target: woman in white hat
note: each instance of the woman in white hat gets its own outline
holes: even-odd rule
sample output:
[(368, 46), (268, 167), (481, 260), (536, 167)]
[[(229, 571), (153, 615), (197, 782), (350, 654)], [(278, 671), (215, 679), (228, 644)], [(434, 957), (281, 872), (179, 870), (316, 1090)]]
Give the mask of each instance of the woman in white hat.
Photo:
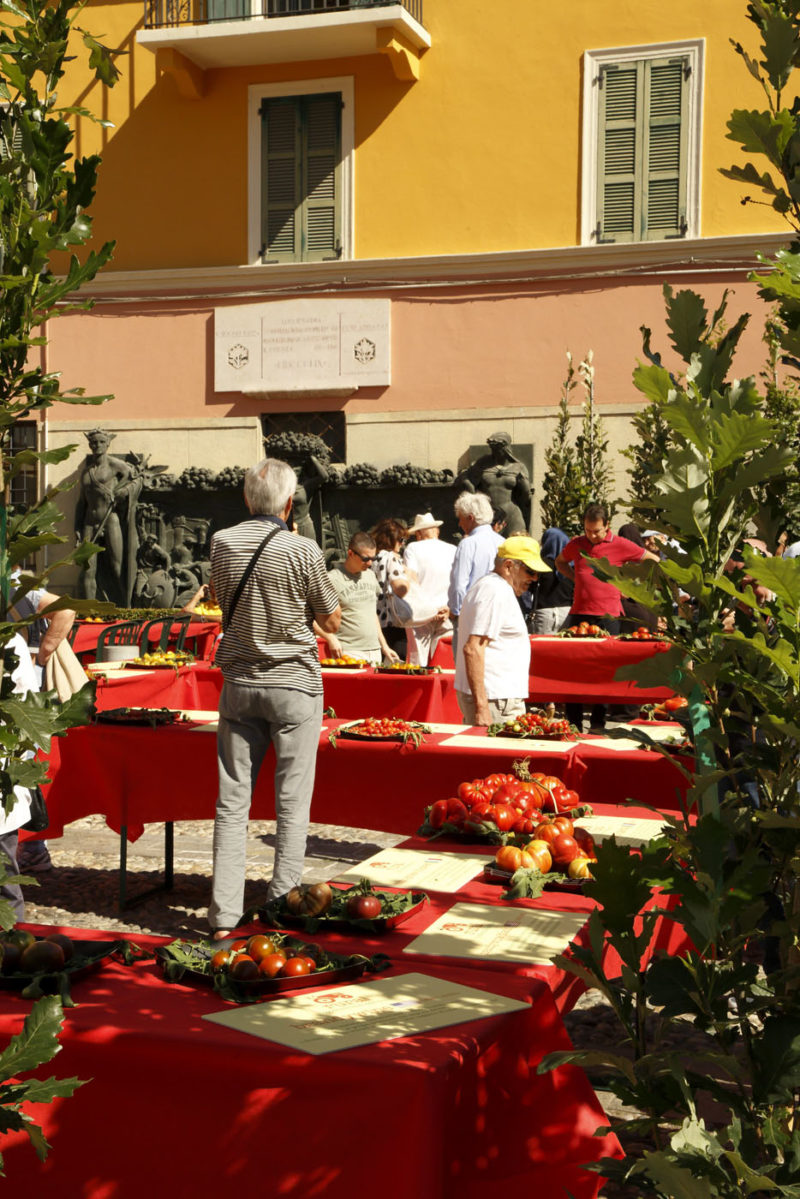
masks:
[(408, 661), (427, 666), (441, 636), (452, 630), (447, 603), (447, 595), (452, 566), (456, 551), (454, 546), (439, 539), (439, 531), (443, 521), (434, 519), (431, 512), (416, 515), (408, 531), (410, 539), (405, 551), (404, 558), (407, 570), (416, 578), (418, 591), (424, 602), (424, 609), (435, 611), (433, 618), (407, 629)]

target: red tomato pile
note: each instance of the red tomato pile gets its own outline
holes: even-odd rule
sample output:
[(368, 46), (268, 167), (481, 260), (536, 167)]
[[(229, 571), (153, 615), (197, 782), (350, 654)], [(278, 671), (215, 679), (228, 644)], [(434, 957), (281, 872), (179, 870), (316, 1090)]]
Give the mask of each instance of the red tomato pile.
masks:
[(642, 625), (629, 634), (630, 639), (643, 640), (655, 640), (657, 639), (649, 629), (643, 626)]
[(420, 725), (399, 718), (387, 717), (376, 718), (370, 717), (346, 726), (346, 731), (367, 737), (382, 737), (412, 734), (419, 729)]
[(555, 812), (570, 810), (580, 803), (578, 792), (567, 789), (559, 778), (539, 773), (532, 775), (530, 781), (521, 781), (515, 774), (497, 774), (459, 784), (457, 797), (438, 800), (426, 811), (426, 823), (434, 830), (441, 830), (446, 824), (463, 833), (485, 836), (485, 825), (494, 825), (499, 832), (530, 836), (541, 820), (539, 813), (543, 810)]
[(533, 839), (520, 848), (512, 846), (504, 846), (495, 854), (495, 862), (499, 868), (513, 872), (521, 868), (534, 869), (543, 874), (549, 873), (554, 868), (574, 879), (591, 878), (590, 863), (595, 860), (595, 846), (592, 836), (585, 830), (576, 826), (564, 815), (543, 819), (533, 830)]
[(249, 938), (235, 941), (230, 948), (218, 950), (211, 959), (212, 972), (225, 971), (232, 977), (240, 981), (252, 981), (257, 979), (295, 977), (312, 973), (317, 969), (317, 960), (309, 954), (280, 947), (274, 939), (264, 934), (255, 934)]
[(596, 624), (583, 621), (576, 626), (573, 626), (563, 631), (563, 636), (574, 637), (603, 637), (608, 635), (606, 631)]
[(493, 724), (487, 730), (489, 735), (531, 737), (543, 737), (557, 739), (568, 739), (577, 737), (577, 729), (565, 718), (552, 718), (541, 712), (532, 711), (511, 719), (499, 725)]

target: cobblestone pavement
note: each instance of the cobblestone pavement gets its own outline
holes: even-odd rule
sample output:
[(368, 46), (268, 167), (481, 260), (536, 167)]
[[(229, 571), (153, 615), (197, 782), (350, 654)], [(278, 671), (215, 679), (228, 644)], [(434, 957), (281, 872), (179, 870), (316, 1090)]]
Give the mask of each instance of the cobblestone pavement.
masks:
[[(164, 859), (164, 825), (148, 825), (142, 837), (128, 846), (127, 891), (134, 902), (119, 912), (119, 839), (100, 816), (91, 816), (68, 825), (62, 838), (48, 842), (54, 869), (36, 876), (37, 885), (25, 887), (26, 920), (33, 923), (177, 937), (202, 937), (207, 935), (206, 910), (210, 895), (212, 821), (186, 821), (174, 825), (174, 890), (160, 890), (136, 903), (135, 896), (158, 886), (162, 878)], [(377, 831), (311, 824), (304, 875), (307, 881), (327, 879), (383, 848), (397, 844), (405, 838)], [(619, 1031), (609, 1007), (596, 992), (586, 992), (564, 1021), (576, 1047), (619, 1049)], [(257, 821), (250, 824), (245, 907), (255, 906), (263, 901), (265, 881), (271, 876), (275, 829), (274, 821)], [(625, 1113), (611, 1092), (598, 1089), (598, 1097), (611, 1120)], [(625, 1199), (636, 1194), (610, 1187), (602, 1192), (611, 1199)]]

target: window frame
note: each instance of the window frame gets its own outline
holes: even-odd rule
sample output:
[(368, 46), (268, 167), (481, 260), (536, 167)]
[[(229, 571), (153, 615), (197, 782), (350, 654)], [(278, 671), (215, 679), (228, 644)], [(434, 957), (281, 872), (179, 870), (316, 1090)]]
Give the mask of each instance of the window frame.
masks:
[[(266, 269), (277, 264), (261, 262), (261, 210), (262, 200), (261, 177), (261, 104), (264, 99), (331, 93), (339, 93), (342, 101), (341, 126), (342, 185), (341, 190), (341, 254), (335, 261), (340, 262), (354, 258), (354, 230), (353, 207), (354, 185), (354, 80), (352, 76), (250, 85), (248, 89), (248, 264), (255, 266), (262, 266)], [(294, 262), (284, 262), (278, 265), (319, 266), (319, 262), (307, 264), (298, 260)]]
[[(591, 246), (607, 243), (597, 241), (598, 207), (597, 199), (599, 148), (598, 142), (599, 102), (599, 79), (602, 69), (610, 64), (621, 64), (679, 56), (688, 58), (691, 70), (686, 121), (688, 140), (686, 175), (686, 232), (684, 240), (700, 237), (701, 223), (701, 159), (704, 80), (705, 38), (585, 51), (583, 57), (583, 95), (581, 201), (581, 245)], [(625, 241), (625, 245), (646, 245), (661, 239)], [(619, 245), (623, 242), (612, 241), (607, 244)]]

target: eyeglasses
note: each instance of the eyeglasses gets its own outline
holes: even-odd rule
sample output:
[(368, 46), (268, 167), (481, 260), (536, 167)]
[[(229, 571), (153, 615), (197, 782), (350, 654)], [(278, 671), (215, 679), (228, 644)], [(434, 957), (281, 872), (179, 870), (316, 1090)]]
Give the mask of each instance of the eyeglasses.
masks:
[(353, 551), (358, 558), (365, 564), (370, 564), (375, 561), (375, 557), (366, 556), (361, 554), (356, 551)]
[(517, 565), (521, 566), (527, 575), (531, 578), (535, 578), (538, 572), (535, 571), (530, 568), (524, 563), (518, 560), (514, 560)]

